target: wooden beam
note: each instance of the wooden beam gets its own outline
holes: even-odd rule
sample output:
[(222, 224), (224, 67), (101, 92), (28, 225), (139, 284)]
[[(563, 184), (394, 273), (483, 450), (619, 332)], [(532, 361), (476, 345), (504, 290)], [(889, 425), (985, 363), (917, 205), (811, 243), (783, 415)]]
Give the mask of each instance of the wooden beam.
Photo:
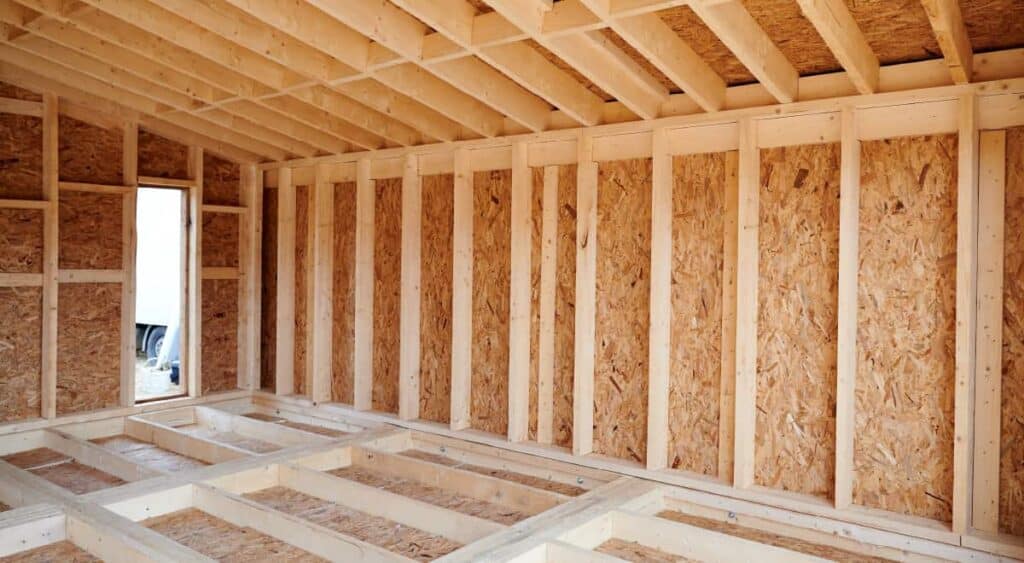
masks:
[(733, 483), (735, 432), (735, 394), (736, 372), (737, 283), (739, 182), (738, 178), (739, 156), (737, 151), (727, 151), (725, 161), (725, 187), (723, 231), (722, 308), (721, 346), (720, 359), (721, 363), (719, 405), (718, 478), (727, 483)]
[(42, 117), (43, 112), (42, 103), (11, 98), (4, 97), (0, 99), (0, 113), (38, 117)]
[(375, 182), (370, 178), (371, 164), (370, 159), (362, 159), (357, 164), (357, 179), (355, 261), (355, 278), (354, 365), (353, 406), (358, 410), (368, 410), (372, 408), (374, 313), (374, 291), (375, 277), (374, 272), (375, 216)]
[(528, 165), (528, 148), (526, 143), (520, 142), (512, 145), (512, 175), (510, 249), (511, 277), (510, 282), (508, 390), (508, 439), (512, 442), (526, 441), (529, 433), (530, 405), (531, 336), (532, 278), (531, 258), (532, 248), (532, 172)]
[(292, 181), (292, 170), (288, 168), (279, 170), (278, 183), (277, 251), (276, 347), (275, 362), (275, 394), (280, 395), (291, 395), (295, 393), (294, 370), (295, 330), (295, 271), (296, 191)]
[(970, 93), (960, 97), (958, 157), (957, 205), (956, 324), (956, 373), (954, 421), (953, 531), (959, 533), (967, 532), (971, 525), (974, 441), (977, 315), (978, 229), (979, 134), (977, 120), (978, 108), (976, 94)]
[(407, 155), (403, 166), (401, 222), (400, 327), (400, 349), (399, 418), (406, 420), (418, 419), (420, 410), (420, 353), (421, 275), (422, 191), (418, 155)]
[[(191, 189), (195, 184), (193, 180), (177, 179), (148, 176), (137, 176), (137, 183), (140, 185), (156, 187), (168, 187), (184, 189)], [(205, 205), (203, 206), (204, 212), (211, 206)]]
[(56, 417), (58, 288), (59, 220), (58, 97), (52, 93), (43, 93), (42, 141), (42, 174), (43, 198), (50, 203), (44, 211), (42, 316), (41, 389), (41, 414), (43, 418), (52, 419)]
[(573, 398), (573, 436), (572, 453), (578, 456), (587, 455), (593, 451), (594, 382), (596, 303), (596, 289), (598, 166), (593, 160), (593, 138), (583, 134), (577, 140), (577, 203), (575, 325)]
[(758, 245), (760, 170), (760, 157), (756, 135), (756, 123), (751, 120), (741, 120), (740, 134), (738, 176), (738, 201), (737, 220), (738, 226), (736, 306), (737, 312), (736, 334), (734, 468), (734, 486), (741, 488), (750, 488), (754, 482), (757, 368), (758, 272), (759, 249)]
[(211, 464), (218, 464), (223, 462), (250, 456), (250, 452), (198, 436), (186, 434), (166, 425), (136, 417), (125, 418), (125, 434), (135, 439), (153, 444), (158, 447)]
[(841, 115), (840, 212), (838, 295), (838, 322), (837, 357), (835, 487), (834, 499), (836, 508), (847, 509), (852, 503), (854, 472), (854, 454), (857, 360), (857, 321), (858, 299), (860, 179), (860, 142), (857, 136), (855, 111), (851, 108), (844, 108)]
[(81, 503), (67, 508), (67, 536), (68, 540), (101, 560), (108, 561), (173, 561), (202, 563), (209, 562), (208, 558), (163, 535), (105, 509), (88, 503)]
[(456, 149), (454, 153), (453, 214), (453, 283), (452, 306), (452, 348), (450, 426), (452, 430), (461, 430), (470, 427), (472, 331), (473, 269), (473, 190), (474, 182), (467, 150)]
[(922, 0), (922, 4), (928, 17), (952, 77), (954, 84), (965, 84), (972, 81), (973, 67), (973, 52), (958, 2), (954, 0)]
[(539, 305), (538, 368), (537, 391), (538, 395), (537, 434), (537, 442), (543, 444), (551, 444), (553, 437), (554, 382), (555, 359), (555, 323), (557, 283), (558, 198), (559, 182), (559, 170), (557, 166), (549, 166), (544, 168), (544, 178), (542, 202), (541, 269)]
[(847, 6), (842, 0), (797, 0), (803, 13), (814, 26), (837, 60), (847, 72), (852, 83), (861, 94), (869, 94), (877, 91), (879, 76), (879, 62)]
[(332, 394), (333, 295), (334, 217), (334, 183), (330, 182), (322, 165), (315, 167), (315, 177), (312, 196), (315, 204), (310, 210), (312, 215), (313, 239), (311, 255), (313, 263), (313, 274), (311, 278), (313, 298), (312, 302), (313, 314), (310, 328), (312, 345), (310, 352), (312, 359), (310, 397), (314, 403), (330, 402)]
[(0, 287), (42, 287), (44, 284), (44, 275), (36, 273), (0, 273)]
[[(61, 269), (58, 274), (58, 282), (62, 284), (71, 283), (124, 283), (127, 279), (126, 270), (71, 270)], [(133, 355), (134, 353), (134, 340), (133, 342)]]
[(51, 205), (49, 201), (43, 200), (11, 199), (0, 199), (0, 209), (26, 209), (45, 210)]
[(189, 228), (188, 237), (187, 322), (188, 339), (184, 342), (187, 347), (187, 391), (190, 397), (198, 397), (202, 395), (202, 237), (202, 211), (204, 175), (204, 154), (202, 148), (191, 146), (188, 153), (188, 173), (195, 185), (188, 191)]
[(999, 532), (999, 499), (1002, 403), (1001, 399), (1003, 338), (1004, 241), (1006, 162), (1006, 131), (981, 131), (979, 142), (979, 217), (978, 264), (977, 363), (975, 405), (975, 444), (974, 459), (972, 525), (974, 529), (994, 534)]
[(125, 276), (122, 281), (121, 312), (120, 379), (120, 405), (125, 406), (132, 406), (135, 400), (135, 371), (136, 349), (135, 332), (136, 278), (136, 248), (137, 242), (136, 219), (138, 153), (138, 122), (132, 122), (125, 125), (123, 129), (122, 158), (122, 183), (134, 189), (123, 196), (122, 216), (122, 268)]
[(647, 441), (646, 465), (648, 469), (657, 470), (667, 468), (669, 440), (669, 388), (671, 357), (670, 333), (672, 312), (672, 269), (673, 247), (672, 221), (673, 217), (673, 157), (668, 151), (667, 131), (661, 128), (653, 131), (653, 159), (651, 223), (650, 306)]

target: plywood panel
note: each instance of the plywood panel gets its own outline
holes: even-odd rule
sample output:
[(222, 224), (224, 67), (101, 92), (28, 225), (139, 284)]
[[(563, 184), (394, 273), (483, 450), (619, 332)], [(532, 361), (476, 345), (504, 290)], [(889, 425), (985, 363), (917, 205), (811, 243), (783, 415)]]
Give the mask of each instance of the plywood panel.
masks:
[(277, 305), (277, 256), (278, 248), (277, 225), (278, 190), (263, 190), (263, 223), (261, 252), (262, 256), (261, 317), (261, 357), (260, 388), (273, 392), (276, 388), (276, 345)]
[(956, 235), (956, 174), (957, 142), (955, 136), (933, 136), (862, 142), (858, 311), (858, 356), (853, 497), (856, 504), (947, 521), (951, 518), (952, 493)]
[(941, 51), (921, 2), (917, 0), (845, 0), (852, 15), (881, 64), (893, 64), (928, 59), (942, 58)]
[(42, 273), (43, 231), (43, 211), (36, 209), (22, 209), (0, 208), (0, 273)]
[(669, 450), (667, 459), (670, 467), (710, 475), (717, 475), (720, 388), (721, 378), (722, 284), (724, 253), (724, 224), (726, 185), (725, 153), (679, 156), (673, 157), (672, 284), (671, 288), (672, 314), (670, 343), (671, 357), (669, 384)]
[(203, 393), (231, 390), (237, 388), (238, 318), (238, 280), (214, 280), (210, 279), (202, 281), (202, 339)]
[(594, 452), (643, 463), (646, 455), (646, 434), (650, 277), (651, 159), (600, 162), (598, 185), (598, 213), (595, 376), (594, 391)]
[(1024, 3), (1017, 0), (973, 0), (960, 3), (960, 8), (971, 46), (976, 53), (1024, 46)]
[(42, 200), (42, 119), (37, 117), (6, 114), (0, 114), (0, 198)]
[(59, 268), (64, 269), (120, 269), (122, 265), (122, 248), (123, 196), (119, 194), (61, 191), (59, 195)]
[(141, 521), (141, 524), (208, 557), (225, 562), (255, 561), (267, 558), (267, 554), (274, 554), (274, 559), (296, 563), (310, 563), (324, 560), (296, 547), (250, 528), (237, 526), (204, 512), (192, 508)]
[(355, 285), (355, 245), (357, 188), (354, 182), (335, 184), (334, 195), (334, 213), (333, 297), (332, 401), (353, 404), (354, 368)]
[(308, 242), (310, 213), (309, 206), (310, 186), (296, 186), (295, 227), (294, 250), (295, 254), (294, 277), (294, 295), (295, 299), (294, 318), (294, 393), (300, 395), (306, 394), (307, 352), (307, 313), (308, 291), (307, 284), (311, 283), (308, 260), (310, 259)]
[(1003, 331), (1000, 481), (999, 486), (999, 519), (1001, 532), (1024, 536), (1024, 128), (1017, 127), (1006, 131), (1006, 159), (1007, 163), (1005, 193)]
[(572, 442), (573, 414), (573, 389), (575, 338), (575, 287), (576, 265), (576, 208), (577, 202), (576, 187), (577, 165), (559, 166), (556, 259), (555, 341), (554, 354), (552, 443), (569, 448)]
[(510, 284), (511, 170), (474, 173), (473, 189), (473, 275), (472, 332), (471, 427), (498, 434), (507, 433), (508, 411), (508, 376)]
[(105, 129), (62, 115), (59, 118), (58, 142), (59, 146), (59, 177), (61, 181), (83, 182), (101, 184), (119, 185), (123, 183), (122, 166), (123, 161), (122, 154), (123, 133), (120, 128)]
[(203, 202), (207, 204), (224, 205), (239, 205), (240, 199), (240, 169), (239, 165), (218, 157), (208, 152), (204, 152), (203, 159)]
[(755, 482), (762, 486), (832, 498), (834, 490), (835, 452), (835, 402), (837, 350), (839, 198), (840, 148), (838, 143), (774, 148), (761, 151), (761, 168), (759, 244), (757, 414), (755, 440)]
[(401, 178), (376, 180), (374, 271), (374, 303), (372, 409), (388, 412), (398, 412), (398, 399), (400, 336), (399, 330), (401, 259)]
[(37, 417), (40, 413), (41, 329), (42, 293), (39, 287), (23, 287), (19, 288), (0, 288), (0, 318), (5, 319), (0, 325), (0, 423)]
[(188, 179), (188, 147), (184, 145), (149, 132), (141, 128), (138, 133), (138, 175), (179, 179)]
[(452, 322), (454, 177), (450, 174), (422, 177), (422, 208), (421, 269), (420, 364), (420, 418), (445, 423), (450, 422)]
[(58, 293), (57, 384), (57, 414), (62, 415), (118, 406), (119, 402), (120, 374), (121, 283), (83, 283), (79, 284), (61, 284)]
[(202, 259), (204, 267), (239, 267), (239, 243), (240, 223), (238, 214), (212, 213), (203, 212), (202, 217)]

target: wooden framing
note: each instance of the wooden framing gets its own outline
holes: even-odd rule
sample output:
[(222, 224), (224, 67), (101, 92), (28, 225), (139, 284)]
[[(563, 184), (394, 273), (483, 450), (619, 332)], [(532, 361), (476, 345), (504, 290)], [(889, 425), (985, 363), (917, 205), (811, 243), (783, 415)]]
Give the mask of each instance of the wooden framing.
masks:
[(673, 206), (672, 197), (672, 157), (668, 151), (667, 133), (663, 128), (653, 131), (652, 150), (653, 167), (652, 180), (650, 313), (647, 442), (647, 468), (654, 470), (663, 469), (667, 466), (669, 414), (669, 384), (671, 357), (670, 327), (671, 321), (671, 269), (673, 248), (672, 229)]
[(277, 306), (275, 388), (277, 394), (288, 395), (295, 393), (294, 378), (295, 286), (295, 255), (293, 250), (295, 246), (295, 212), (296, 202), (295, 187), (292, 182), (291, 170), (282, 170), (278, 194), (277, 234), (279, 251), (277, 255)]
[(510, 441), (517, 442), (527, 439), (529, 431), (529, 420), (531, 312), (531, 274), (533, 182), (532, 173), (528, 165), (527, 145), (520, 143), (513, 146), (510, 244), (511, 264), (509, 322), (508, 403), (508, 436)]
[(58, 216), (59, 181), (58, 138), (58, 99), (56, 95), (47, 93), (43, 97), (43, 198), (50, 203), (44, 210), (42, 334), (41, 375), (41, 409), (43, 418), (51, 419), (56, 417), (57, 357), (58, 260), (59, 223)]
[(187, 379), (187, 394), (193, 398), (202, 395), (202, 269), (202, 213), (203, 191), (203, 148), (193, 146), (189, 147), (188, 160), (188, 171), (193, 184), (188, 193), (188, 215), (189, 219), (187, 265), (187, 319), (185, 323), (187, 331), (182, 341), (186, 350), (185, 375)]
[(398, 412), (400, 419), (419, 419), (420, 399), (420, 310), (421, 276), (422, 189), (417, 155), (409, 155), (404, 164), (402, 184), (401, 233), (401, 267), (400, 340), (403, 344), (400, 351), (399, 374), (399, 401)]
[(557, 207), (559, 185), (558, 168), (553, 166), (544, 167), (544, 179), (542, 199), (541, 268), (539, 311), (537, 406), (537, 442), (543, 444), (551, 444), (553, 432), (554, 377), (555, 361), (554, 353), (555, 339), (555, 305), (556, 275), (558, 262), (556, 245), (558, 212)]
[(582, 136), (578, 139), (577, 156), (577, 204), (575, 342), (573, 390), (573, 435), (572, 450), (575, 455), (582, 456), (591, 453), (593, 449), (593, 415), (596, 294), (597, 221), (597, 201), (598, 165), (593, 160), (594, 145), (592, 137)]
[[(333, 281), (334, 184), (326, 181), (326, 173), (316, 173), (311, 200), (313, 204), (310, 208), (310, 228), (313, 242), (310, 252), (313, 273), (311, 277), (312, 303), (313, 312), (309, 326), (311, 346), (309, 353), (312, 358), (312, 369), (307, 371), (309, 395), (314, 402), (330, 401), (332, 373)], [(282, 251), (289, 247), (281, 247)]]
[(122, 240), (122, 266), (123, 278), (121, 282), (122, 293), (121, 306), (122, 322), (121, 326), (120, 371), (120, 405), (125, 406), (132, 406), (135, 400), (135, 367), (136, 345), (135, 339), (136, 273), (135, 267), (137, 238), (136, 229), (136, 211), (138, 170), (138, 124), (133, 122), (125, 125), (123, 129), (123, 183), (127, 186), (132, 186), (132, 190), (123, 196)]
[(450, 425), (453, 430), (469, 428), (470, 420), (472, 330), (473, 242), (473, 174), (469, 166), (467, 150), (457, 150), (453, 156), (454, 178), (453, 191), (453, 283), (452, 306), (452, 359)]

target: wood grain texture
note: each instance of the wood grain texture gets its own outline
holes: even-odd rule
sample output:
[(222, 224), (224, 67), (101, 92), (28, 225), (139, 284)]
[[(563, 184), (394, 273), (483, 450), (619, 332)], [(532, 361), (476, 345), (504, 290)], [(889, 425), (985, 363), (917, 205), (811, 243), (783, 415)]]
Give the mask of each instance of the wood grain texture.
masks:
[(217, 280), (209, 279), (202, 282), (202, 356), (203, 376), (202, 380), (203, 394), (234, 389), (238, 387), (238, 280)]
[(671, 356), (669, 383), (669, 426), (668, 463), (670, 467), (710, 475), (717, 475), (719, 438), (719, 410), (721, 373), (722, 283), (724, 252), (725, 175), (725, 153), (715, 153), (673, 157), (672, 285)]
[(373, 410), (398, 413), (398, 402), (400, 337), (399, 316), (400, 312), (401, 270), (401, 198), (402, 183), (401, 178), (376, 180), (374, 260), (374, 323), (372, 405)]
[(105, 129), (62, 115), (59, 118), (58, 142), (59, 146), (59, 180), (64, 181), (117, 185), (122, 184), (122, 153), (123, 133), (120, 128)]
[(798, 4), (791, 0), (743, 0), (743, 4), (772, 41), (802, 76), (843, 70), (841, 66), (832, 53), (811, 22), (807, 20)]
[(307, 369), (308, 339), (307, 332), (308, 328), (307, 315), (308, 290), (307, 284), (311, 283), (309, 275), (310, 268), (307, 263), (311, 258), (308, 244), (311, 213), (309, 207), (310, 186), (296, 186), (295, 229), (294, 250), (295, 254), (294, 277), (294, 389), (295, 394), (302, 395), (307, 394)]
[(122, 249), (123, 197), (119, 194), (103, 194), (99, 193), (62, 191), (59, 195), (59, 268), (64, 269), (122, 269)]
[(332, 357), (332, 400), (348, 404), (353, 404), (354, 368), (355, 293), (355, 248), (357, 187), (354, 182), (335, 184), (334, 195), (333, 286), (332, 290), (333, 308), (332, 332), (333, 336)]
[(263, 190), (263, 223), (261, 251), (262, 255), (261, 290), (261, 352), (260, 388), (272, 392), (276, 391), (277, 291), (277, 263), (278, 243), (277, 230), (278, 190)]
[(706, 61), (711, 68), (731, 86), (756, 82), (754, 76), (688, 6), (680, 6), (657, 12), (661, 19), (670, 27)]
[(775, 148), (761, 151), (759, 246), (757, 418), (755, 440), (755, 482), (766, 487), (832, 498), (834, 490), (835, 452), (835, 404), (838, 316), (839, 144), (825, 144)]
[(604, 162), (599, 164), (598, 192), (595, 380), (594, 385), (594, 452), (643, 463), (646, 455), (646, 435), (650, 276), (651, 181), (652, 165), (650, 158)]
[(540, 307), (543, 213), (544, 177), (544, 168), (532, 168), (531, 173), (531, 208), (530, 263), (531, 267), (530, 278), (530, 344), (528, 410), (528, 439), (537, 440), (538, 412), (538, 399), (540, 332)]
[(555, 342), (554, 351), (552, 444), (570, 448), (572, 442), (573, 418), (573, 390), (575, 339), (576, 221), (577, 196), (576, 191), (577, 165), (559, 166), (556, 255)]
[(863, 33), (870, 47), (883, 65), (910, 62), (920, 60), (942, 58), (941, 51), (921, 2), (917, 0), (847, 0), (846, 2), (851, 14)]
[(454, 176), (450, 174), (422, 177), (421, 187), (422, 191), (421, 277), (420, 358), (420, 417), (426, 420), (445, 423), (450, 421), (451, 388), (453, 257)]
[(0, 273), (42, 273), (43, 254), (43, 221), (44, 211), (36, 209), (20, 209), (0, 208)]
[(298, 548), (250, 528), (236, 526), (228, 522), (196, 509), (192, 508), (141, 521), (141, 524), (208, 557), (225, 562), (233, 562), (254, 561), (267, 558), (267, 554), (273, 554), (275, 559), (295, 563), (318, 562), (324, 560)]
[(1005, 192), (1003, 330), (1002, 378), (1001, 398), (1001, 446), (999, 492), (999, 522), (1001, 531), (1024, 537), (1024, 126), (1006, 130), (1006, 160), (1007, 164)]
[(0, 325), (0, 423), (37, 417), (40, 413), (41, 340), (42, 289), (37, 287), (22, 287), (18, 288), (0, 288), (0, 318), (5, 319)]
[(0, 96), (12, 98), (27, 101), (42, 102), (42, 96), (36, 93), (8, 83), (0, 82)]
[(42, 120), (37, 117), (7, 114), (0, 114), (0, 198), (42, 200)]
[(121, 284), (117, 283), (60, 284), (58, 292), (57, 379), (57, 415), (85, 412), (119, 405), (120, 373)]
[(184, 145), (149, 132), (144, 129), (140, 129), (138, 135), (138, 175), (145, 176), (178, 179), (188, 179), (188, 147)]
[(204, 267), (230, 267), (237, 268), (239, 264), (239, 243), (240, 231), (239, 216), (234, 214), (204, 212), (202, 216), (202, 261)]
[(240, 168), (238, 164), (225, 160), (204, 150), (203, 157), (203, 203), (217, 205), (240, 205)]
[(473, 186), (473, 265), (471, 419), (471, 428), (499, 434), (507, 433), (508, 411), (508, 381), (511, 259), (510, 255), (511, 203), (511, 170), (474, 173)]
[(858, 349), (853, 500), (857, 504), (946, 521), (951, 519), (952, 488), (955, 309), (957, 140), (955, 136), (933, 136), (862, 142), (860, 257), (858, 301)]

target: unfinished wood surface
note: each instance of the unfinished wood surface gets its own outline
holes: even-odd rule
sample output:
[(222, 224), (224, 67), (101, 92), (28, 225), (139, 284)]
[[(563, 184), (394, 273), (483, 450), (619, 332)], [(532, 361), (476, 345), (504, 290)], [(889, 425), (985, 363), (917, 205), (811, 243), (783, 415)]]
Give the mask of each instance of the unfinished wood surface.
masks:
[(585, 493), (585, 489), (573, 485), (522, 473), (464, 462), (447, 456), (420, 450), (413, 449), (400, 452), (400, 455), (406, 456), (481, 474), (529, 486), (537, 489), (554, 492), (569, 496), (578, 496)]
[(508, 413), (508, 389), (510, 278), (511, 274), (510, 245), (512, 179), (510, 170), (474, 173), (473, 183), (473, 271), (472, 336), (471, 422), (473, 428), (499, 434), (507, 433)]
[(1006, 130), (1006, 163), (1004, 245), (1003, 337), (1000, 440), (999, 523), (1001, 531), (1024, 537), (1024, 128), (1019, 127)]
[(759, 243), (758, 363), (755, 462), (755, 482), (763, 486), (831, 498), (834, 491), (836, 355), (837, 316), (840, 149), (838, 143), (774, 148), (761, 151), (761, 169)]
[(383, 518), (371, 515), (283, 487), (273, 487), (245, 495), (251, 499), (285, 513), (294, 515), (346, 535), (416, 560), (433, 560), (458, 549), (461, 545), (450, 540)]
[(115, 185), (120, 185), (123, 179), (122, 166), (122, 151), (123, 135), (120, 127), (106, 129), (60, 114), (58, 135), (59, 147), (59, 179), (63, 181)]
[(57, 415), (83, 412), (117, 406), (119, 402), (120, 375), (121, 288), (119, 283), (60, 284), (57, 332)]
[(167, 473), (173, 473), (207, 466), (207, 463), (160, 447), (153, 444), (124, 435), (117, 435), (92, 441), (110, 450), (120, 454), (143, 466)]
[(401, 272), (401, 217), (402, 185), (401, 178), (376, 180), (374, 260), (374, 300), (372, 409), (397, 413), (398, 404), (400, 336), (399, 316), (400, 312)]
[(59, 195), (59, 268), (64, 269), (120, 269), (122, 265), (122, 251), (123, 197), (119, 194), (104, 194), (98, 193), (61, 191)]
[(216, 156), (204, 150), (203, 161), (203, 204), (240, 206), (240, 169), (239, 165)]
[(598, 184), (598, 227), (595, 373), (594, 378), (594, 452), (644, 463), (646, 452), (647, 378), (649, 325), (651, 166), (651, 159), (600, 162)]
[(832, 52), (811, 23), (804, 15), (797, 2), (790, 0), (744, 0), (743, 4), (773, 42), (802, 76), (843, 70), (841, 66), (834, 56)]
[(658, 12), (659, 17), (668, 25), (707, 62), (709, 66), (731, 86), (750, 83), (757, 81), (752, 74), (688, 6), (679, 6)]
[(858, 369), (856, 387), (856, 419), (853, 498), (856, 504), (947, 521), (951, 518), (952, 493), (956, 232), (956, 138), (951, 135), (862, 142), (860, 257), (858, 312)]
[(941, 58), (941, 51), (920, 0), (847, 0), (847, 4), (854, 19), (862, 31), (868, 43), (883, 65), (909, 62), (927, 59)]
[(203, 267), (224, 267), (237, 268), (239, 264), (240, 224), (238, 216), (232, 214), (204, 212), (202, 216), (202, 227), (203, 231), (202, 242), (202, 257)]
[(277, 228), (278, 190), (263, 190), (263, 222), (261, 252), (262, 256), (261, 283), (261, 347), (260, 388), (272, 392), (276, 391), (277, 333), (277, 263), (278, 245)]
[(673, 158), (672, 224), (671, 359), (669, 382), (669, 418), (668, 466), (714, 476), (718, 471), (722, 322), (722, 281), (724, 256), (726, 176), (724, 153), (679, 156)]
[(681, 557), (677, 555), (646, 546), (638, 542), (624, 540), (617, 538), (611, 538), (598, 545), (593, 551), (627, 561), (638, 563), (688, 563), (696, 560)]
[(332, 401), (353, 404), (355, 317), (355, 264), (356, 210), (357, 188), (354, 182), (335, 184), (334, 194), (333, 269), (333, 280), (332, 297), (333, 301), (332, 394)]
[(193, 436), (202, 438), (258, 454), (270, 453), (282, 449), (279, 445), (257, 438), (231, 431), (212, 428), (196, 424), (174, 427), (178, 431)]
[(188, 150), (187, 146), (142, 129), (140, 129), (138, 135), (138, 175), (143, 176), (177, 179), (188, 179)]
[(38, 417), (40, 412), (42, 290), (37, 287), (19, 287), (15, 288), (0, 288), (0, 318), (5, 319), (0, 325), (0, 423)]
[(93, 556), (69, 541), (65, 540), (18, 553), (7, 557), (0, 558), (5, 563), (100, 563), (100, 559)]
[(294, 393), (298, 395), (307, 395), (308, 374), (309, 312), (309, 290), (311, 267), (311, 261), (309, 239), (312, 213), (309, 207), (311, 186), (300, 185), (295, 187), (294, 280)]
[(537, 441), (539, 406), (540, 352), (541, 328), (540, 324), (541, 280), (541, 272), (543, 240), (544, 202), (544, 188), (545, 168), (532, 168), (530, 180), (531, 186), (530, 231), (530, 275), (529, 356), (529, 378), (527, 411), (528, 415), (528, 439)]
[(238, 280), (218, 280), (208, 279), (202, 281), (202, 359), (203, 373), (202, 386), (204, 395), (213, 392), (225, 391), (238, 388), (238, 364), (237, 360), (238, 348)]
[(422, 195), (421, 282), (420, 353), (420, 418), (446, 424), (450, 421), (452, 332), (454, 175), (440, 175), (423, 176), (421, 181)]
[(35, 209), (20, 209), (0, 208), (0, 273), (43, 273), (43, 227), (44, 211)]
[(322, 559), (300, 549), (250, 528), (240, 527), (196, 509), (186, 509), (154, 518), (143, 520), (141, 524), (195, 551), (222, 562), (243, 562), (269, 558), (283, 561), (300, 562), (324, 561)]
[(42, 118), (2, 113), (0, 117), (0, 163), (0, 198), (9, 199), (27, 199), (38, 200), (43, 199), (42, 160), (43, 137), (42, 132)]
[(558, 179), (557, 210), (555, 323), (552, 423), (552, 444), (570, 448), (572, 442), (573, 420), (573, 389), (575, 338), (576, 244), (576, 215), (577, 200), (576, 187), (577, 165), (559, 166)]

